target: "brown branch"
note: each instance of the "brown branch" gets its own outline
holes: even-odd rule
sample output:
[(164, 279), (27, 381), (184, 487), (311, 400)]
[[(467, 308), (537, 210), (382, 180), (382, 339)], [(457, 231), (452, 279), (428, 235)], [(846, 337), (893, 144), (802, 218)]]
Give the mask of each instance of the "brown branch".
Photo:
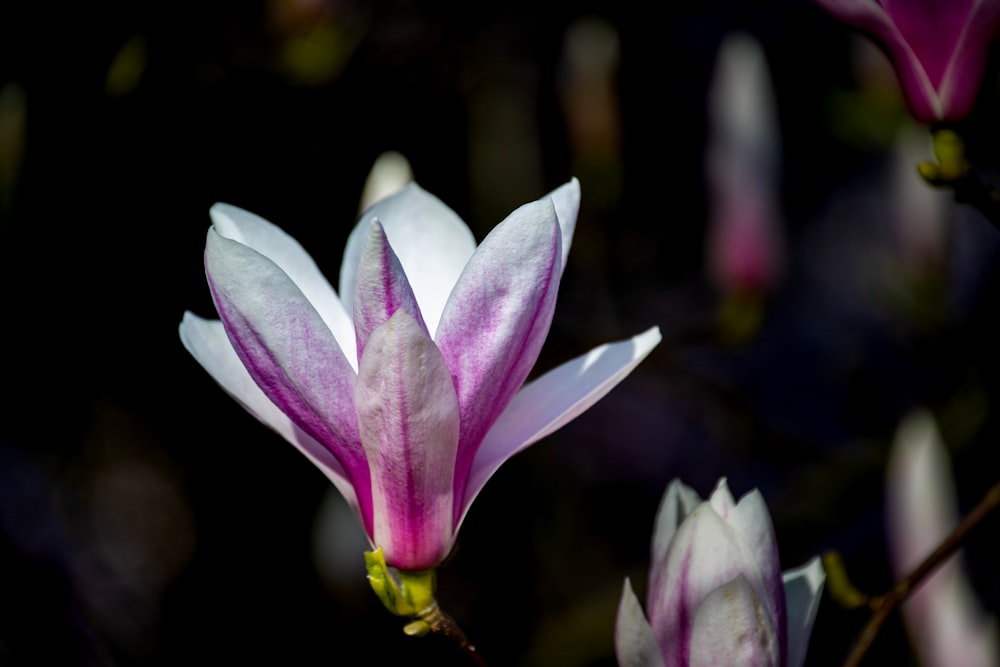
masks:
[(869, 605), (874, 612), (857, 639), (842, 667), (858, 667), (867, 651), (874, 641), (884, 622), (922, 581), (960, 548), (969, 533), (1000, 505), (1000, 480), (991, 487), (980, 501), (937, 548), (912, 571), (901, 580), (886, 594), (872, 598)]
[(418, 615), (416, 621), (403, 629), (408, 634), (422, 634), (428, 631), (441, 635), (453, 641), (473, 662), (478, 667), (488, 667), (486, 661), (476, 650), (474, 646), (467, 638), (465, 634), (451, 616), (441, 610), (436, 601), (432, 606)]

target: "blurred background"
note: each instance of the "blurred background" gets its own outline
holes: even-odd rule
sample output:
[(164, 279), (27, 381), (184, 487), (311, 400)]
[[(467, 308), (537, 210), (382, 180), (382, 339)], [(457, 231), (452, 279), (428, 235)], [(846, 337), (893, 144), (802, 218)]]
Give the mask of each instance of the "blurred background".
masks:
[[(856, 586), (875, 594), (890, 587), (884, 514), (886, 458), (898, 421), (921, 405), (935, 412), (952, 458), (963, 513), (998, 476), (998, 230), (976, 211), (928, 191), (911, 168), (931, 151), (900, 154), (900, 136), (927, 132), (911, 125), (884, 56), (812, 4), (795, 0), (648, 4), (636, 2), (492, 3), (320, 0), (180, 2), (8, 2), (0, 6), (0, 236), (5, 396), (0, 413), (0, 665), (157, 665), (257, 661), (278, 664), (468, 664), (444, 640), (407, 638), (366, 585), (360, 529), (321, 473), (225, 395), (181, 346), (176, 329), (185, 310), (214, 316), (201, 262), (210, 205), (219, 200), (254, 211), (293, 234), (334, 281), (370, 168), (386, 150), (404, 154), (418, 182), (454, 209), (480, 238), (512, 210), (576, 176), (582, 186), (582, 209), (551, 332), (536, 368), (542, 372), (595, 346), (660, 325), (665, 340), (627, 380), (582, 417), (505, 464), (467, 515), (456, 552), (439, 570), (439, 598), (491, 665), (614, 666), (613, 621), (626, 575), (644, 597), (653, 516), (668, 482), (678, 476), (704, 496), (723, 475), (736, 496), (760, 487), (772, 512), (785, 569), (835, 548)], [(767, 54), (779, 131), (775, 271), (747, 293), (719, 283), (710, 269), (711, 190), (706, 182), (710, 86), (722, 38), (736, 30), (752, 33)], [(840, 665), (867, 616), (825, 597), (816, 620), (807, 665)], [(995, 516), (973, 533), (963, 557), (984, 609), (1000, 612)], [(1000, 154), (994, 62), (976, 112), (963, 128), (976, 164), (993, 175)], [(871, 649), (868, 664), (915, 664), (897, 616)]]

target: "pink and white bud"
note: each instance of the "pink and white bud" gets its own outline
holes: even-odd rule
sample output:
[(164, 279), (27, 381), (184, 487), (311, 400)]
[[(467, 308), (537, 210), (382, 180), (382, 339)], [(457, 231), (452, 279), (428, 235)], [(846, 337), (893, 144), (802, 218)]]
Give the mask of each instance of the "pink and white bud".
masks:
[(801, 666), (825, 577), (817, 557), (801, 568), (782, 574), (773, 528), (763, 497), (756, 489), (735, 502), (724, 479), (719, 482), (709, 501), (702, 501), (695, 492), (675, 479), (667, 490), (658, 513), (654, 533), (645, 617), (628, 579), (625, 583), (616, 625), (616, 652), (620, 666), (661, 665), (668, 667), (723, 665)]

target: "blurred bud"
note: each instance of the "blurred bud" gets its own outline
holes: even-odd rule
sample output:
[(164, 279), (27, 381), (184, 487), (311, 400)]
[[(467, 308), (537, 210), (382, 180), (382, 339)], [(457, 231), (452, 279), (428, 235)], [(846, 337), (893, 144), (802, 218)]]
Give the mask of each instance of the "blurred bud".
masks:
[(605, 19), (594, 16), (584, 16), (573, 21), (566, 30), (560, 64), (559, 96), (567, 131), (573, 165), (572, 172), (578, 174), (587, 185), (591, 204), (601, 210), (611, 207), (620, 199), (623, 179), (622, 150), (622, 122), (616, 85), (620, 59), (620, 37), (614, 25)]
[(709, 94), (710, 125), (707, 164), (707, 183), (709, 194), (707, 261), (709, 274), (716, 287), (726, 296), (760, 296), (772, 288), (781, 273), (784, 252), (779, 199), (779, 131), (775, 114), (775, 102), (765, 57), (760, 45), (749, 35), (737, 33), (725, 38), (720, 46), (714, 75)]
[[(899, 425), (888, 463), (887, 496), (888, 527), (892, 567), (898, 579), (904, 577), (929, 555), (952, 531), (958, 523), (957, 501), (950, 463), (933, 416), (928, 411), (917, 411), (906, 417)], [(902, 611), (906, 628), (924, 667), (988, 667), (1000, 664), (996, 620), (985, 616), (964, 574), (958, 556), (953, 556), (924, 580), (903, 605)]]
[(802, 664), (825, 577), (818, 558), (782, 576), (772, 522), (762, 496), (756, 489), (736, 502), (723, 478), (708, 501), (702, 502), (694, 491), (676, 480), (669, 487), (660, 506), (654, 532), (647, 604), (648, 622), (627, 579), (616, 622), (616, 653), (621, 667), (656, 665), (685, 667), (691, 664), (797, 666)]

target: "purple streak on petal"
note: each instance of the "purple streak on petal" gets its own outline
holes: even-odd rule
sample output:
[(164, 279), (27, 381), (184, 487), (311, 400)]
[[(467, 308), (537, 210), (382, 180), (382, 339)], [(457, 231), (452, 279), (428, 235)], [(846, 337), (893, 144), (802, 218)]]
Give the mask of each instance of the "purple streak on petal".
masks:
[(382, 225), (376, 220), (371, 220), (369, 236), (361, 254), (356, 275), (356, 291), (353, 308), (357, 339), (358, 360), (362, 357), (364, 346), (371, 332), (388, 320), (399, 309), (403, 309), (426, 334), (426, 328), (407, 278), (396, 255), (388, 242)]
[(371, 484), (364, 452), (361, 446), (353, 400), (355, 374), (332, 333), (300, 290), (277, 265), (259, 253), (210, 229), (205, 250), (206, 271), (213, 298), (234, 348), (253, 379), (270, 400), (298, 426), (332, 452), (347, 472), (356, 492), (367, 532), (371, 535)]
[(654, 327), (626, 341), (600, 346), (581, 356), (563, 364), (526, 385), (520, 390), (487, 433), (474, 457), (467, 484), (459, 524), (475, 498), (489, 479), (508, 458), (554, 432), (580, 415), (609, 392), (635, 368), (662, 339), (658, 328)]
[(690, 643), (690, 627), (697, 609), (703, 599), (710, 591), (742, 574), (753, 574), (753, 569), (730, 527), (706, 501), (693, 510), (679, 527), (662, 563), (650, 569), (647, 602), (648, 615), (663, 651), (668, 667), (686, 665)]
[[(454, 378), (461, 414), (461, 433), (455, 477), (455, 496), (463, 499), (471, 465), (484, 436), (524, 382), (538, 356), (552, 320), (559, 283), (561, 250), (559, 228), (551, 199), (545, 198), (518, 208), (489, 234), (466, 266), (445, 307), (435, 339)], [(461, 519), (462, 503), (455, 503), (455, 524)]]
[(352, 312), (355, 292), (354, 281), (361, 253), (369, 233), (367, 224), (376, 217), (384, 227), (385, 233), (407, 276), (429, 331), (435, 333), (443, 309), (451, 291), (476, 247), (475, 239), (466, 225), (449, 207), (414, 182), (396, 193), (379, 201), (363, 213), (358, 224), (350, 235), (346, 244), (340, 279), (340, 291), (346, 308)]
[(418, 324), (404, 310), (398, 310), (391, 318), (372, 332), (360, 362), (355, 395), (362, 442), (371, 467), (374, 508), (374, 542), (383, 548), (388, 564), (403, 570), (421, 570), (436, 566), (452, 548), (453, 476), (459, 433), (459, 408), (450, 373), (437, 347)]
[(694, 619), (691, 634), (690, 667), (730, 666), (751, 667), (781, 667), (784, 663), (779, 650), (779, 640), (762, 601), (751, 583), (741, 574), (733, 580), (709, 592), (698, 609)]
[(317, 311), (331, 330), (348, 359), (356, 369), (354, 346), (354, 328), (350, 316), (338, 297), (311, 257), (294, 238), (275, 225), (252, 213), (228, 204), (218, 203), (211, 208), (210, 213), (214, 227), (221, 236), (238, 242), (266, 256), (291, 278)]
[(665, 667), (662, 652), (652, 628), (643, 612), (638, 599), (631, 586), (630, 581), (626, 578), (616, 618), (614, 645), (619, 667)]
[(272, 429), (295, 447), (325, 474), (344, 497), (359, 519), (363, 523), (358, 501), (348, 475), (340, 463), (330, 451), (301, 429), (273, 404), (256, 384), (237, 355), (230, 342), (220, 320), (206, 320), (186, 311), (179, 329), (183, 345), (230, 396), (261, 422)]

